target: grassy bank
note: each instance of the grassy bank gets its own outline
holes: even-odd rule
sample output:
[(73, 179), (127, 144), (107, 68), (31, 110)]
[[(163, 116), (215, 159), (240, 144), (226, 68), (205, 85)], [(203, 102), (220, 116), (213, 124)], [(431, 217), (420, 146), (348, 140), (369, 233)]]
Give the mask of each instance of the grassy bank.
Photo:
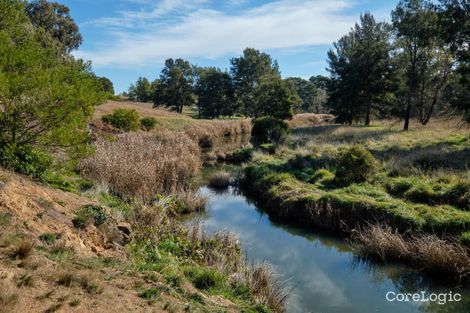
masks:
[[(464, 251), (470, 229), (470, 182), (467, 170), (470, 150), (469, 130), (456, 128), (454, 124), (442, 121), (428, 127), (418, 128), (410, 132), (402, 132), (395, 129), (391, 123), (369, 128), (327, 125), (294, 129), (284, 148), (280, 148), (275, 155), (257, 155), (252, 163), (245, 168), (245, 184), (248, 190), (259, 195), (269, 212), (303, 225), (314, 225), (337, 230), (348, 236), (363, 232), (370, 235), (370, 224), (385, 225), (400, 234), (411, 247), (413, 242), (426, 243), (426, 240), (418, 240), (414, 235), (432, 235), (426, 247), (442, 239), (450, 245), (457, 245)], [(381, 244), (374, 245), (357, 239), (359, 252), (378, 250)], [(424, 254), (425, 249), (407, 249), (417, 255), (400, 258), (421, 265), (426, 262), (417, 262), (418, 256)], [(455, 277), (469, 276), (470, 266), (466, 265), (454, 271)], [(438, 272), (441, 268), (435, 264), (426, 268)], [(353, 236), (353, 238), (367, 238), (367, 236)], [(441, 263), (447, 262), (442, 258)]]

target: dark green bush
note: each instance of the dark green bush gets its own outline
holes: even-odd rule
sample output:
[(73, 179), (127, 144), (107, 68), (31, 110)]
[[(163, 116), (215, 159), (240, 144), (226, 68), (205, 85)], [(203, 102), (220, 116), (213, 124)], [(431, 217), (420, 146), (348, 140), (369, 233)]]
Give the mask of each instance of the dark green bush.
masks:
[(336, 164), (337, 168), (335, 182), (341, 185), (348, 185), (354, 183), (364, 182), (375, 173), (377, 166), (377, 162), (371, 153), (361, 145), (356, 145), (348, 149), (340, 152)]
[(156, 127), (157, 121), (154, 117), (145, 117), (140, 120), (140, 122), (141, 128), (146, 131), (149, 131)]
[(41, 180), (47, 169), (49, 169), (52, 164), (52, 159), (46, 153), (36, 150), (30, 146), (19, 146), (12, 145), (8, 146), (0, 147), (0, 165), (6, 168)]
[(40, 235), (39, 238), (41, 241), (47, 244), (51, 244), (55, 242), (60, 236), (58, 234), (52, 233), (44, 233)]
[(225, 277), (220, 273), (214, 270), (208, 268), (190, 267), (185, 272), (185, 274), (193, 284), (196, 288), (206, 290), (215, 288), (219, 288), (223, 287), (225, 281)]
[(139, 116), (138, 112), (134, 109), (129, 109), (119, 108), (114, 110), (112, 114), (102, 116), (102, 120), (103, 122), (123, 131), (134, 131), (139, 129), (140, 125)]
[(254, 148), (252, 147), (244, 147), (237, 150), (231, 154), (226, 157), (227, 162), (240, 163), (250, 161), (252, 157), (254, 152)]
[(271, 117), (261, 117), (253, 120), (252, 136), (254, 143), (258, 144), (273, 143), (278, 143), (284, 140), (287, 135), (289, 131), (289, 127), (287, 123), (283, 120)]
[(96, 227), (104, 223), (108, 219), (108, 215), (102, 207), (94, 205), (88, 204), (90, 205), (85, 205), (80, 208), (76, 213), (76, 217), (72, 221), (76, 228), (84, 228), (88, 223), (93, 222)]

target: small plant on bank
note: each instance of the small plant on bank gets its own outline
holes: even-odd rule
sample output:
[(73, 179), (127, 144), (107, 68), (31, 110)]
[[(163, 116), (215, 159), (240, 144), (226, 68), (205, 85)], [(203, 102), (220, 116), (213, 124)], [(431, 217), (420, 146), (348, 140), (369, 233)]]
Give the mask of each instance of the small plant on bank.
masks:
[(39, 238), (41, 241), (47, 244), (53, 244), (60, 236), (54, 233), (44, 233), (40, 235)]
[(157, 124), (157, 120), (153, 117), (145, 117), (140, 120), (141, 129), (142, 129), (148, 132), (149, 131), (155, 128), (156, 124)]
[(139, 116), (138, 112), (134, 109), (129, 109), (119, 108), (114, 110), (112, 114), (105, 115), (101, 118), (103, 122), (112, 126), (115, 128), (126, 132), (131, 131), (135, 131), (139, 129), (140, 125)]
[(76, 216), (72, 221), (76, 228), (85, 228), (87, 224), (92, 222), (96, 227), (102, 224), (108, 219), (108, 215), (103, 208), (98, 206), (92, 205), (84, 205), (77, 211)]
[(364, 182), (375, 173), (377, 166), (377, 162), (370, 152), (361, 145), (356, 145), (346, 150), (341, 152), (337, 160), (337, 168), (335, 181), (340, 185), (348, 185), (354, 183), (359, 183)]
[(242, 163), (247, 162), (251, 160), (254, 152), (254, 148), (250, 146), (246, 147), (244, 147), (237, 150), (231, 154), (226, 157), (227, 162), (238, 163)]
[(266, 143), (278, 143), (282, 141), (287, 135), (289, 131), (289, 127), (287, 123), (283, 120), (272, 117), (261, 117), (254, 120), (253, 121), (252, 135), (254, 143), (258, 145)]

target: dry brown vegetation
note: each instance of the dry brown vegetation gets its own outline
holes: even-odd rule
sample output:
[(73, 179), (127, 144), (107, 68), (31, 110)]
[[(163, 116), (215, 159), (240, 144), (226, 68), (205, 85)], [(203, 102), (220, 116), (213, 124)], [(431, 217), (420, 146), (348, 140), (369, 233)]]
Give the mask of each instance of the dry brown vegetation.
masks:
[(225, 188), (229, 186), (230, 184), (231, 176), (228, 172), (224, 171), (218, 171), (211, 174), (208, 179), (208, 185), (213, 188)]
[(292, 128), (300, 128), (305, 127), (316, 126), (331, 122), (333, 121), (335, 115), (327, 114), (301, 113), (303, 114), (298, 114), (294, 115), (292, 119), (288, 121), (289, 126)]
[(426, 271), (436, 275), (461, 281), (468, 282), (470, 275), (470, 257), (468, 249), (456, 240), (451, 238), (443, 239), (431, 234), (417, 234), (406, 237), (390, 227), (391, 226), (382, 225), (370, 225), (352, 233), (352, 240), (353, 246), (360, 255), (383, 261), (399, 261), (412, 262), (420, 268)]
[(189, 187), (192, 180), (198, 173), (201, 164), (199, 147), (193, 141), (183, 134), (168, 131), (157, 134), (135, 133), (122, 134), (110, 141), (102, 139), (96, 142), (96, 154), (82, 161), (80, 166), (84, 175), (100, 183), (107, 184), (112, 191), (123, 196), (134, 196), (147, 201), (158, 194), (174, 193)]

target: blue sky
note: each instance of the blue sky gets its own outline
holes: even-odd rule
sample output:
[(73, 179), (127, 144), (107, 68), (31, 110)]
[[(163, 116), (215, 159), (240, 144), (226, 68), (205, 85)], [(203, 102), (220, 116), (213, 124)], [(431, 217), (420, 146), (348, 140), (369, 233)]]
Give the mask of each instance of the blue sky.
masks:
[(152, 80), (158, 77), (165, 59), (181, 57), (201, 66), (216, 66), (222, 69), (230, 68), (230, 58), (240, 55), (244, 48), (253, 47), (269, 53), (278, 60), (283, 77), (296, 76), (307, 78), (313, 75), (326, 74), (326, 53), (333, 43), (349, 30), (359, 18), (360, 12), (371, 11), (378, 20), (389, 20), (389, 14), (396, 4), (396, 0), (278, 0), (274, 1), (262, 0), (229, 0), (225, 1), (205, 0), (58, 0), (69, 6), (84, 38), (84, 43), (74, 55), (92, 61), (94, 70), (98, 75), (110, 78), (114, 83), (116, 92), (123, 92), (140, 76), (145, 76)]

